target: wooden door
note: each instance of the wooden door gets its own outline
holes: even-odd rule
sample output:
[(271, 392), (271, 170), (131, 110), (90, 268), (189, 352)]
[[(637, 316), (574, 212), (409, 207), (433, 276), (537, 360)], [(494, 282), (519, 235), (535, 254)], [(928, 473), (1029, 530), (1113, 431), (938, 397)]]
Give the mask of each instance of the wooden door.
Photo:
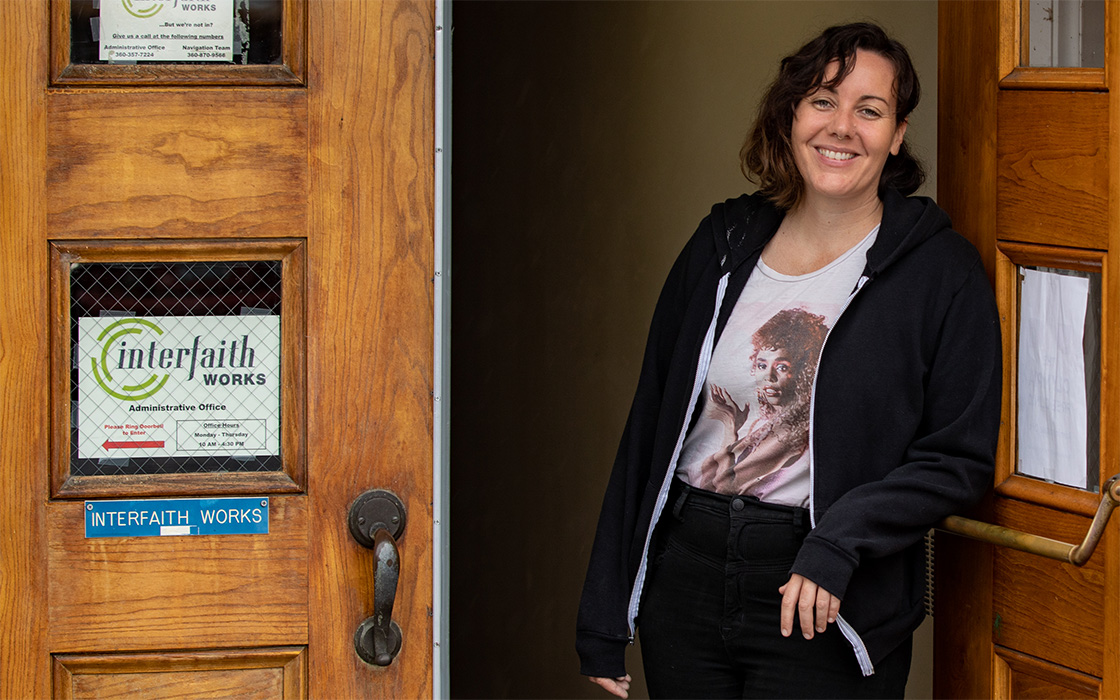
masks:
[[(0, 697), (422, 697), (432, 693), (432, 482), (434, 7), (430, 0), (256, 0), (238, 7), (276, 9), (282, 36), (280, 56), (260, 65), (79, 64), (71, 58), (71, 0), (22, 0), (0, 6), (0, 480)], [(278, 360), (276, 404), (262, 412), (280, 420), (272, 462), (264, 471), (220, 469), (204, 473), (79, 473), (76, 463), (105, 461), (78, 456), (70, 430), (86, 431), (72, 384), (77, 270), (161, 265), (186, 269), (198, 262), (227, 271), (260, 262), (275, 273)], [(373, 553), (355, 543), (347, 528), (347, 506), (371, 487), (394, 491), (407, 508), (407, 526), (399, 542), (401, 576), (392, 617), (404, 632), (401, 652), (387, 668), (367, 665), (354, 653), (354, 632), (374, 612)], [(86, 537), (85, 511), (108, 500), (190, 499), (250, 496), (268, 504), (268, 534)], [(185, 298), (173, 290), (141, 309), (123, 308), (133, 316), (206, 315), (224, 300), (198, 299), (202, 309), (161, 313), (159, 307)], [(103, 0), (146, 12), (158, 11), (159, 1)], [(141, 289), (116, 306), (140, 303)]]
[[(1117, 472), (1120, 385), (1114, 374), (1120, 348), (1120, 310), (1116, 252), (1120, 243), (1120, 165), (1117, 147), (1120, 8), (1116, 3), (1045, 3), (1004, 0), (997, 2), (941, 2), (939, 14), (939, 110), (938, 197), (959, 230), (977, 242), (996, 287), (1004, 338), (1004, 415), (994, 491), (977, 518), (1067, 542), (1079, 542), (1086, 531), (1106, 480)], [(1112, 698), (1120, 696), (1120, 554), (1114, 517), (1098, 550), (1083, 568), (937, 533), (935, 600), (935, 697), (993, 697)], [(1072, 368), (1054, 404), (1042, 406), (1028, 398), (1030, 366), (1021, 353), (1039, 345), (1030, 319), (1038, 320), (1044, 332), (1079, 343), (1081, 353), (1062, 354), (1083, 372), (1084, 383)], [(1053, 316), (1029, 305), (1027, 287), (1038, 276), (1078, 280), (1088, 291), (1082, 334), (1059, 332)], [(1059, 26), (1061, 13), (1071, 9), (1087, 13), (1078, 31), (1094, 45), (1074, 61), (1047, 55), (1039, 31)], [(1087, 420), (1083, 430), (1070, 430), (1065, 444), (1081, 455), (1051, 457), (1034, 443), (1039, 416), (1066, 418), (1080, 414)], [(1044, 478), (1048, 468), (1062, 466), (1063, 476)]]

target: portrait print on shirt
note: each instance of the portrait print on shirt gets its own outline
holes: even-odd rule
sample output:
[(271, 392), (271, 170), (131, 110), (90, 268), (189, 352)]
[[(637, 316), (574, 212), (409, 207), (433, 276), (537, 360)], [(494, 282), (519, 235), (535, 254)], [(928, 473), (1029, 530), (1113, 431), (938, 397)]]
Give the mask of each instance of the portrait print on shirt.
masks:
[(734, 395), (729, 390), (716, 384), (711, 384), (706, 408), (708, 415), (720, 421), (724, 427), (724, 439), (720, 449), (703, 460), (700, 466), (701, 480), (711, 490), (724, 493), (753, 495), (766, 477), (779, 478), (781, 470), (791, 467), (801, 459), (808, 447), (810, 397), (820, 351), (828, 331), (824, 317), (799, 308), (781, 310), (760, 326), (751, 337), (753, 349), (749, 373), (754, 380), (755, 402)]

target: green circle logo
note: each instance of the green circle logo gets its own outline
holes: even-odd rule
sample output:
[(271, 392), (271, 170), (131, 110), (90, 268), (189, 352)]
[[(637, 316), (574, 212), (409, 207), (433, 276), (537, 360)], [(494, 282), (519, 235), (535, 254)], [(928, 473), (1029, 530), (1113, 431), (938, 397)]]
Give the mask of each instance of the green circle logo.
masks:
[(124, 8), (128, 13), (138, 18), (145, 19), (149, 18), (157, 14), (163, 7), (163, 3), (158, 1), (154, 2), (143, 8), (138, 6), (142, 3), (131, 0), (121, 0)]
[(127, 401), (136, 401), (151, 397), (165, 385), (170, 375), (166, 374), (161, 378), (154, 374), (142, 383), (116, 386), (110, 372), (107, 360), (110, 351), (118, 339), (128, 335), (142, 334), (145, 328), (162, 335), (163, 331), (155, 324), (147, 320), (136, 318), (127, 318), (115, 322), (104, 329), (98, 336), (97, 341), (103, 343), (99, 359), (95, 357), (91, 359), (92, 370), (98, 386), (109, 395), (115, 398)]

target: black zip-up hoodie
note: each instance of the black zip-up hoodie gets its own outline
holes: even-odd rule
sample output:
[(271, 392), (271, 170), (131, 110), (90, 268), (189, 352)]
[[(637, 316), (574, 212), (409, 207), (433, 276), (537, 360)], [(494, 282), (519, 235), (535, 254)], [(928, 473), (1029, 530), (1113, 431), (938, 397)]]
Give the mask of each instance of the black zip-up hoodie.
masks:
[[(837, 624), (851, 644), (864, 675), (922, 622), (925, 586), (923, 536), (937, 521), (978, 501), (991, 483), (1000, 417), (1002, 371), (999, 322), (991, 287), (976, 249), (952, 229), (948, 215), (930, 200), (885, 190), (881, 226), (857, 288), (826, 339), (817, 372), (810, 428), (811, 510), (813, 526), (791, 568), (843, 600)], [(683, 440), (692, 419), (714, 346), (765, 245), (776, 231), (783, 214), (759, 195), (746, 195), (713, 207), (674, 264), (656, 306), (636, 393), (606, 491), (579, 610), (576, 641), (583, 675), (606, 677), (624, 676), (624, 650), (632, 637), (646, 571), (649, 541), (661, 512)]]

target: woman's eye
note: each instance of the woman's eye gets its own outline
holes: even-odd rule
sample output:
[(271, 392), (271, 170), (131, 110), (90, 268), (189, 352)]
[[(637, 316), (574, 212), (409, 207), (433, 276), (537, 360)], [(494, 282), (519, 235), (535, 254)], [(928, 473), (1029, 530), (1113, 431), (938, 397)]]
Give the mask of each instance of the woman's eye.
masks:
[(827, 108), (831, 106), (831, 103), (827, 100), (822, 98), (820, 99), (813, 100), (812, 104), (816, 107), (823, 109)]
[(870, 118), (879, 118), (883, 115), (879, 111), (871, 108), (865, 108), (860, 111), (865, 117)]

